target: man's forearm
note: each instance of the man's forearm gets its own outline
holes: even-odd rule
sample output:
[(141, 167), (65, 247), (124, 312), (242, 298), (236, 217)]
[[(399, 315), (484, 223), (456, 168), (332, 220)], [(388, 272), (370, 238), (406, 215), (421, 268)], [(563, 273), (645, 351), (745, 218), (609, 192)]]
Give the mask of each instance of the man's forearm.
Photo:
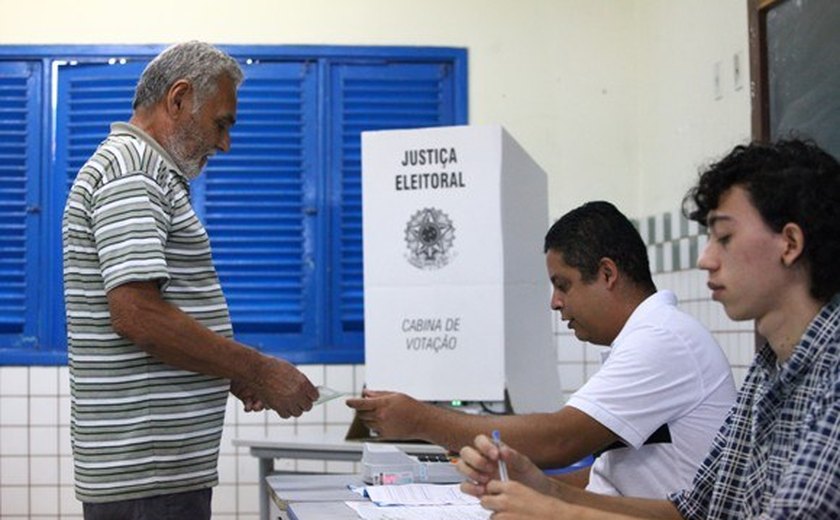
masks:
[(650, 499), (631, 497), (599, 495), (564, 483), (555, 479), (549, 479), (552, 487), (548, 493), (566, 502), (602, 511), (621, 514), (632, 517), (667, 520), (683, 520), (675, 506), (669, 500)]
[(421, 419), (417, 421), (421, 439), (444, 446), (453, 451), (459, 451), (463, 446), (472, 444), (478, 434), (490, 435), (493, 430), (500, 430), (504, 442), (529, 458), (540, 468), (556, 468), (565, 467), (575, 463), (617, 439), (614, 434), (578, 410), (565, 408), (559, 412), (500, 416), (472, 415), (445, 409), (426, 404)]
[(502, 421), (495, 417), (473, 415), (446, 409), (430, 404), (424, 403), (421, 418), (417, 421), (419, 425), (419, 436), (424, 440), (444, 447), (453, 452), (458, 452), (463, 447), (472, 443), (476, 436), (483, 433), (488, 434), (494, 429), (498, 429)]
[(582, 489), (585, 489), (588, 484), (591, 470), (589, 466), (584, 468), (561, 474), (551, 475), (550, 478), (571, 486)]
[(257, 351), (214, 332), (181, 310), (151, 293), (146, 287), (139, 290), (126, 289), (131, 292), (113, 293), (123, 288), (116, 288), (109, 296), (114, 328), (121, 335), (163, 362), (187, 370), (232, 379), (251, 381), (257, 376), (264, 356)]
[(178, 325), (166, 327), (162, 321), (167, 317), (158, 315), (159, 321), (147, 334), (145, 344), (139, 346), (157, 358), (171, 365), (188, 370), (216, 376), (244, 381), (251, 381), (256, 378), (264, 356), (256, 350), (209, 330), (187, 314), (174, 307), (168, 317)]

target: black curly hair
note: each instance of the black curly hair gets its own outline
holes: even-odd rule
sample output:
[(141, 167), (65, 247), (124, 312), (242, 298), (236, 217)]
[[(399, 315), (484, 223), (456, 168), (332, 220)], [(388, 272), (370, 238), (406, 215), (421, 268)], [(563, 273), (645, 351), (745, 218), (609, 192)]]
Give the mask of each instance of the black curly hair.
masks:
[(805, 239), (803, 257), (809, 269), (811, 278), (810, 294), (819, 301), (826, 301), (840, 290), (840, 280), (836, 268), (840, 254), (840, 165), (836, 159), (809, 140), (790, 139), (769, 143), (755, 143), (737, 146), (726, 156), (701, 173), (697, 185), (688, 192), (683, 201), (683, 214), (704, 226), (709, 213), (718, 207), (721, 196), (734, 186), (739, 186), (746, 190), (753, 204), (767, 225), (777, 233), (788, 223), (796, 223), (803, 231)]
[(555, 251), (563, 254), (563, 259), (566, 264), (580, 271), (582, 280), (588, 283), (594, 280), (600, 266), (600, 260), (605, 257), (613, 260), (618, 268), (642, 289), (647, 292), (655, 292), (656, 288), (652, 279), (646, 247), (638, 231), (628, 219), (613, 204), (603, 201), (592, 201), (568, 212), (553, 224), (545, 236), (544, 252)]

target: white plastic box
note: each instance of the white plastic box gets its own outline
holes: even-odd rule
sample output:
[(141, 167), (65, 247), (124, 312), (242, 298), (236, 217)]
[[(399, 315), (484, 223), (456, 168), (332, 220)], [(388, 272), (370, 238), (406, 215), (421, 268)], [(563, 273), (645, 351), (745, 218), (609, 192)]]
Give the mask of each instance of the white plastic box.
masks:
[(503, 401), (506, 388), (515, 412), (554, 411), (562, 405), (549, 302), (550, 292), (542, 247), (548, 225), (546, 174), (501, 126), (461, 126), (408, 130), (366, 132), (362, 134), (362, 165), (366, 382), (368, 388), (401, 391), (424, 401)]

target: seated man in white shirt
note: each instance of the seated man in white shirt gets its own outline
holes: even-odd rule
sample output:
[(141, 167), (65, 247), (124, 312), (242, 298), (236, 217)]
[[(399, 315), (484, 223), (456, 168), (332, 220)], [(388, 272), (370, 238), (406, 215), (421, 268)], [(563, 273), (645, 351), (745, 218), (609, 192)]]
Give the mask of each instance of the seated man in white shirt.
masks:
[(524, 453), (543, 469), (567, 466), (591, 454), (598, 455), (592, 468), (559, 477), (580, 487), (606, 494), (658, 497), (687, 485), (734, 400), (735, 390), (728, 361), (710, 334), (697, 320), (676, 308), (676, 296), (668, 291), (657, 291), (650, 274), (646, 247), (632, 223), (609, 202), (590, 202), (562, 216), (547, 233), (544, 247), (548, 272), (553, 288), (551, 304), (579, 340), (612, 347), (603, 367), (557, 412), (525, 415), (483, 416), (463, 414), (417, 401), (402, 393), (367, 391), (364, 397), (347, 401), (366, 425), (385, 439), (422, 439), (457, 451), (480, 434), (499, 429), (505, 443)]

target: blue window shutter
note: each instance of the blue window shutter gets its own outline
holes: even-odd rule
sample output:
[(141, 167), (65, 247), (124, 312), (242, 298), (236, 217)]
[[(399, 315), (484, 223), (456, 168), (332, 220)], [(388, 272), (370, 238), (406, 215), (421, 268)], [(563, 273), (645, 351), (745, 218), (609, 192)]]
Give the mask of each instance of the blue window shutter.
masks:
[(317, 344), (315, 295), (311, 287), (313, 280), (313, 243), (317, 214), (315, 176), (317, 169), (317, 67), (306, 63), (255, 63), (244, 67), (246, 77), (238, 93), (237, 121), (232, 131), (230, 153), (216, 155), (210, 162), (206, 174), (203, 200), (206, 226), (212, 242), (214, 259), (230, 308), (236, 336), (244, 342), (298, 360), (292, 351), (314, 348)]
[(61, 280), (62, 276), (61, 243), (60, 229), (63, 210), (68, 192), (79, 170), (109, 133), (111, 123), (117, 121), (128, 121), (132, 113), (131, 107), (136, 83), (147, 62), (143, 60), (121, 64), (95, 63), (64, 64), (57, 67), (55, 155), (50, 189), (52, 197), (50, 225), (56, 229), (54, 243), (49, 246), (57, 252), (49, 268), (55, 273), (54, 278), (59, 281), (51, 290), (50, 314), (52, 342), (66, 349), (66, 338), (65, 313)]
[(455, 78), (450, 63), (388, 63), (378, 64), (344, 64), (332, 68), (333, 110), (334, 124), (332, 128), (332, 165), (330, 172), (332, 203), (335, 208), (331, 225), (335, 235), (332, 240), (331, 277), (332, 327), (335, 344), (344, 348), (361, 345), (363, 340), (363, 275), (361, 209), (361, 131), (373, 130), (428, 127), (456, 124), (454, 101)]
[[(362, 361), (363, 325), (360, 168), (360, 132), (368, 129), (409, 128), (466, 123), (466, 52), (454, 49), (231, 46), (229, 52), (243, 62), (246, 80), (239, 92), (238, 123), (232, 131), (232, 152), (213, 157), (206, 173), (190, 184), (195, 209), (208, 228), (219, 273), (229, 303), (237, 337), (244, 342), (299, 363), (342, 363)], [(107, 134), (113, 121), (129, 120), (136, 81), (156, 49), (137, 46), (120, 49), (81, 46), (74, 62), (53, 56), (54, 49), (33, 47), (37, 60), (0, 61), (0, 364), (66, 364), (63, 296), (62, 292), (60, 222), (68, 188), (80, 168)], [(20, 118), (20, 103), (26, 103), (25, 119)], [(111, 54), (126, 56), (128, 61), (109, 59)], [(51, 93), (44, 82), (53, 81), (56, 87)], [(25, 159), (22, 167), (19, 158), (21, 145)], [(54, 135), (46, 122), (54, 121)]]
[[(306, 349), (316, 345), (314, 293), (306, 287), (312, 283), (313, 222), (317, 214), (305, 210), (316, 205), (316, 189), (311, 171), (316, 168), (317, 76), (309, 65), (260, 63), (245, 67), (246, 79), (238, 93), (237, 123), (232, 132), (232, 150), (211, 159), (206, 172), (191, 184), (195, 206), (211, 237), (214, 259), (231, 311), (237, 337), (247, 343), (281, 354), (285, 348)], [(134, 88), (146, 62), (136, 62), (121, 65), (87, 64), (61, 67), (59, 74), (56, 157), (56, 171), (62, 173), (69, 187), (79, 169), (108, 133), (110, 122), (129, 120)], [(63, 208), (66, 188), (59, 205)]]
[(131, 106), (136, 82), (147, 62), (143, 61), (123, 64), (90, 63), (58, 67), (56, 154), (55, 169), (67, 182), (61, 202), (61, 211), (69, 188), (79, 170), (109, 133), (111, 122), (130, 120), (132, 112)]
[(39, 289), (42, 283), (38, 257), (41, 213), (39, 186), (40, 162), (40, 65), (36, 63), (18, 62), (0, 63), (0, 350), (11, 348), (29, 350), (38, 347), (40, 342), (39, 315), (43, 301)]

